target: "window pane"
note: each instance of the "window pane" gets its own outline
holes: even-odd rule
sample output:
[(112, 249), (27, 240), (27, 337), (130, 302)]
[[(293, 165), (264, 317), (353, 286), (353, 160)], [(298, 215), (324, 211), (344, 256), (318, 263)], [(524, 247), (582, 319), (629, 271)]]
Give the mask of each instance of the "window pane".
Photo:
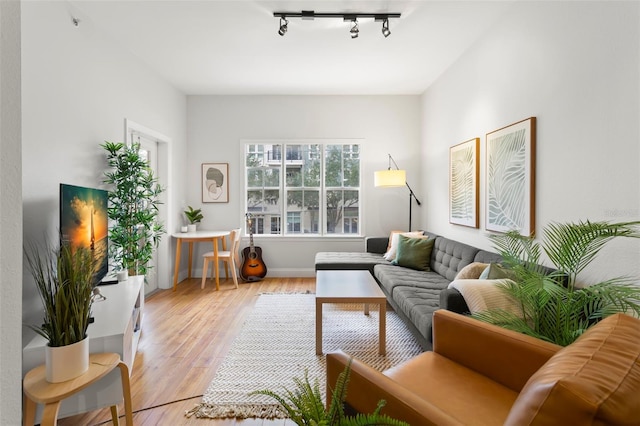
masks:
[(302, 173), (301, 175), (302, 169), (298, 166), (291, 166), (287, 165), (286, 172), (286, 185), (289, 187), (302, 187)]
[(327, 145), (325, 153), (325, 185), (328, 187), (342, 187), (343, 178), (342, 159), (342, 145)]
[(301, 212), (288, 212), (287, 215), (287, 233), (301, 233), (300, 213)]
[(321, 159), (320, 155), (321, 149), (320, 145), (307, 145), (304, 157), (303, 173), (304, 177), (303, 185), (306, 187), (320, 187), (320, 175)]
[(344, 178), (343, 186), (348, 187), (359, 187), (360, 184), (359, 179), (360, 172), (359, 145), (344, 145), (343, 150), (344, 164), (343, 162)]
[[(301, 222), (301, 229), (303, 233), (319, 233), (319, 190), (289, 190), (287, 193), (287, 212), (289, 218), (289, 213), (295, 213)], [(287, 227), (288, 233), (293, 228)]]
[(247, 186), (250, 188), (262, 187), (263, 185), (264, 172), (263, 169), (249, 168), (251, 169), (247, 169)]
[(270, 167), (264, 171), (264, 187), (280, 187), (280, 167)]
[[(357, 233), (357, 223), (359, 216), (359, 191), (347, 190), (329, 190), (326, 197), (327, 209), (327, 233), (332, 234), (339, 233)], [(351, 225), (345, 229), (345, 216), (349, 216)], [(356, 232), (352, 231), (354, 222), (356, 225)]]

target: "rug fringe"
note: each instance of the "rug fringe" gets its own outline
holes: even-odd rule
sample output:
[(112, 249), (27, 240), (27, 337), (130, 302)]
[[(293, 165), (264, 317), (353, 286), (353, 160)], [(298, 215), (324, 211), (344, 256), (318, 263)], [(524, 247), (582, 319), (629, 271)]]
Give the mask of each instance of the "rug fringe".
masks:
[(214, 405), (201, 403), (196, 405), (191, 409), (186, 411), (185, 416), (189, 418), (193, 416), (197, 418), (233, 418), (244, 419), (251, 418), (274, 419), (283, 419), (289, 417), (282, 410), (278, 404), (259, 405), (255, 404)]

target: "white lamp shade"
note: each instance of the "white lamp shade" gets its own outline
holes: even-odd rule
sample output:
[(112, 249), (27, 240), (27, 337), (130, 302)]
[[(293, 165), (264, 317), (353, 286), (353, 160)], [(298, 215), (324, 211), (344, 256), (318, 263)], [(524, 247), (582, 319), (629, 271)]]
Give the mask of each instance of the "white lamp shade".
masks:
[(397, 187), (406, 185), (406, 170), (383, 170), (374, 172), (374, 183), (375, 187)]

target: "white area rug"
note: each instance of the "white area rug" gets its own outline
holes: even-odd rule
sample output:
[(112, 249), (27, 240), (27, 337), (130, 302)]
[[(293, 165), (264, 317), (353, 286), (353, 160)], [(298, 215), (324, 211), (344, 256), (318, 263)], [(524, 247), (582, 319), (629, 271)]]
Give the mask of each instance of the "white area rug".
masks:
[[(286, 417), (272, 398), (261, 395), (248, 396), (248, 393), (256, 390), (269, 389), (279, 393), (285, 388), (294, 389), (293, 377), (303, 378), (306, 369), (312, 384), (317, 377), (323, 396), (325, 392), (325, 355), (315, 355), (315, 294), (264, 294), (261, 295), (213, 380), (203, 396), (202, 403), (185, 413), (188, 417), (193, 416), (204, 418), (251, 418), (282, 418)], [(325, 304), (323, 318), (323, 349), (325, 353), (340, 349), (379, 370), (383, 370), (400, 363), (422, 352), (420, 347), (404, 324), (393, 311), (387, 311), (387, 329), (386, 356), (378, 355), (378, 311), (376, 305), (371, 305), (370, 316), (364, 316), (362, 304)]]

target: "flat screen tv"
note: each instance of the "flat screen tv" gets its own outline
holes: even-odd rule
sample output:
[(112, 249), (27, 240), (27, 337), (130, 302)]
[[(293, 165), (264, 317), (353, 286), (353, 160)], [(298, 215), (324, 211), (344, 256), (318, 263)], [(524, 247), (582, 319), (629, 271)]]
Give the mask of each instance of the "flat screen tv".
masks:
[(99, 189), (64, 184), (60, 184), (60, 232), (61, 244), (70, 244), (72, 248), (81, 247), (86, 247), (91, 250), (95, 272), (93, 282), (94, 286), (99, 285), (108, 271), (108, 218), (107, 214), (108, 196), (108, 191)]

